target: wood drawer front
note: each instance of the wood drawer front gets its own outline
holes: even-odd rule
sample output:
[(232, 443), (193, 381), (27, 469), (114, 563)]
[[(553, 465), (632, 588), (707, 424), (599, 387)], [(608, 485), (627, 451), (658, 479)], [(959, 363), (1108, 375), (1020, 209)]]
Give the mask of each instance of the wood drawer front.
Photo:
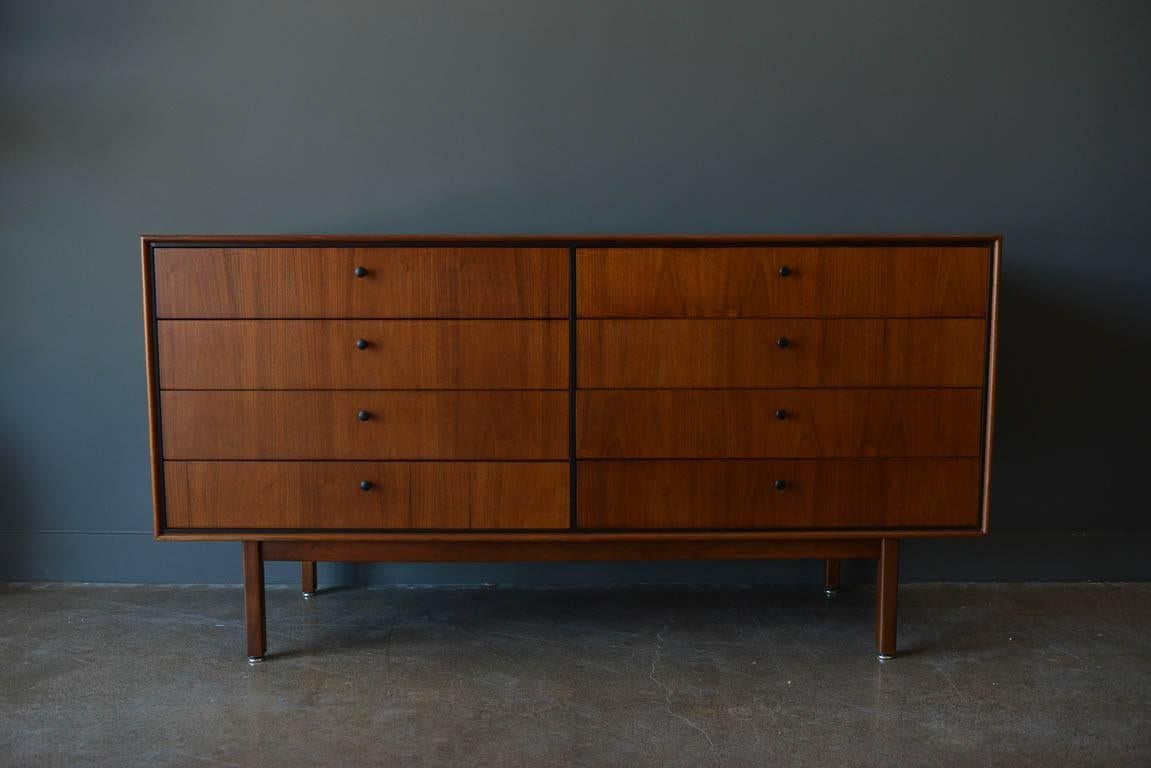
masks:
[[(978, 387), (983, 384), (986, 335), (983, 319), (954, 319), (636, 320), (607, 319), (578, 321), (578, 386), (587, 388), (898, 387)], [(789, 346), (780, 349), (777, 340), (786, 339)]]
[[(978, 458), (949, 459), (871, 459), (700, 461), (582, 461), (578, 469), (578, 525), (585, 529), (833, 529), (975, 527), (979, 525), (980, 471)], [(788, 484), (782, 491), (773, 486), (778, 479)]]
[(980, 452), (982, 393), (980, 389), (844, 389), (714, 390), (583, 390), (577, 394), (577, 455), (581, 458), (742, 458), (978, 456)]
[[(156, 316), (163, 318), (462, 318), (568, 317), (569, 269), (567, 248), (466, 247), (462, 248), (381, 247), (377, 248), (157, 248), (154, 253)], [(363, 276), (357, 277), (356, 267), (364, 269)]]
[(466, 460), (489, 459), (568, 459), (568, 394), (560, 391), (366, 391), (324, 392), (278, 391), (178, 391), (163, 391), (161, 399), (165, 459), (190, 460), (386, 460), (409, 459)]
[(578, 310), (580, 317), (981, 317), (987, 314), (990, 258), (987, 247), (858, 247), (753, 247), (580, 249), (577, 253)]
[[(158, 354), (161, 389), (566, 389), (568, 385), (568, 322), (559, 320), (323, 321), (318, 320), (158, 321)], [(360, 338), (368, 343), (362, 351), (355, 344)]]
[[(569, 527), (569, 464), (556, 462), (422, 462), (168, 462), (164, 466), (168, 529), (553, 529)], [(369, 490), (360, 489), (361, 481), (371, 482)]]

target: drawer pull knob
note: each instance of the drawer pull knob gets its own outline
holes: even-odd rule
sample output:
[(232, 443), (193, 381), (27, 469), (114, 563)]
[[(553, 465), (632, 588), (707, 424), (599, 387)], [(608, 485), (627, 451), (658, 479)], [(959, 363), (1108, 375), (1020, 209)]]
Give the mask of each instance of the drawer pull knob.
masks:
[(354, 270), (354, 274), (357, 278), (361, 278), (367, 276), (367, 271), (364, 267), (360, 266), (356, 266)]
[(783, 420), (787, 419), (789, 415), (787, 411), (781, 408), (775, 411), (775, 417), (779, 420)]
[(360, 410), (357, 414), (357, 419), (361, 421), (368, 421), (371, 417), (371, 413), (365, 410)]
[(788, 485), (786, 481), (781, 479), (776, 479), (773, 484), (774, 488), (778, 491), (782, 491), (787, 488)]
[(373, 485), (370, 481), (366, 480), (362, 480), (359, 484), (360, 489), (363, 491), (367, 491), (371, 489)]
[(362, 350), (366, 349), (369, 345), (367, 340), (360, 338), (355, 341), (355, 345), (357, 349)]
[(776, 344), (780, 349), (785, 349), (789, 347), (791, 343), (787, 337), (780, 337), (776, 340)]
[(784, 265), (778, 269), (778, 273), (780, 277), (785, 278), (791, 275), (793, 270), (788, 266)]

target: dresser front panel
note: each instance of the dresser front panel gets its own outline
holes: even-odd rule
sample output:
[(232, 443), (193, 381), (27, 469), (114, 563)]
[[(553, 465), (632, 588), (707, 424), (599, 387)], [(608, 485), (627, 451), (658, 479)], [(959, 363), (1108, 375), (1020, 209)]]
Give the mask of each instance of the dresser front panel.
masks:
[(289, 248), (158, 248), (155, 252), (156, 309), (158, 318), (567, 318), (569, 289), (568, 249), (495, 247), (460, 248), (437, 247)]
[(980, 455), (982, 394), (980, 389), (885, 389), (785, 389), (583, 390), (577, 394), (577, 455), (582, 458), (937, 457)]
[(962, 535), (986, 531), (998, 247), (996, 238), (556, 238), (223, 239), (146, 238), (144, 261), (156, 530), (160, 536), (219, 539), (293, 532), (323, 540), (374, 532), (487, 531), (578, 533), (693, 531), (747, 529), (761, 539), (806, 536)]
[[(530, 529), (556, 529), (569, 527), (569, 465), (565, 462), (199, 462), (169, 461), (163, 465), (169, 529), (329, 530)], [(360, 488), (364, 481), (371, 484), (367, 491)]]
[(212, 460), (387, 460), (406, 459), (467, 460), (568, 459), (568, 393), (560, 391), (217, 391), (168, 390), (161, 394), (165, 458)]
[[(157, 324), (160, 389), (566, 389), (568, 385), (568, 322), (558, 320), (161, 320)], [(356, 348), (360, 339), (366, 348)]]
[(825, 247), (674, 247), (580, 249), (577, 256), (578, 306), (580, 317), (685, 317), (738, 318), (777, 317), (983, 317), (987, 309), (990, 255), (987, 247), (863, 246), (833, 246)]
[[(696, 320), (579, 320), (579, 386), (585, 388), (755, 388), (778, 387), (981, 387), (985, 376), (986, 330), (983, 319), (848, 319)], [(786, 339), (786, 349), (779, 346), (779, 339)]]
[[(578, 522), (582, 529), (766, 529), (969, 528), (979, 525), (980, 469), (977, 458), (948, 459), (834, 459), (812, 460), (580, 461), (578, 469)], [(782, 491), (775, 487), (778, 480), (784, 484)]]

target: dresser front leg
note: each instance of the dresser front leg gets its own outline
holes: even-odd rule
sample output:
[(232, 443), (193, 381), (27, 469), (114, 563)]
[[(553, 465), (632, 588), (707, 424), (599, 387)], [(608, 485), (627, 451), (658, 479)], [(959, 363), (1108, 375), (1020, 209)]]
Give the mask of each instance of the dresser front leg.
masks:
[(249, 664), (263, 661), (266, 651), (265, 591), (262, 543), (257, 541), (244, 541), (243, 548), (244, 611), (247, 653)]
[(825, 560), (825, 593), (828, 597), (832, 597), (839, 591), (841, 582), (841, 560), (837, 558), (829, 558)]
[(888, 660), (896, 656), (898, 576), (899, 564), (899, 541), (895, 539), (883, 539), (877, 566), (876, 595), (876, 642), (879, 660)]
[(301, 583), (302, 595), (306, 600), (314, 596), (317, 590), (317, 565), (315, 561), (301, 561)]

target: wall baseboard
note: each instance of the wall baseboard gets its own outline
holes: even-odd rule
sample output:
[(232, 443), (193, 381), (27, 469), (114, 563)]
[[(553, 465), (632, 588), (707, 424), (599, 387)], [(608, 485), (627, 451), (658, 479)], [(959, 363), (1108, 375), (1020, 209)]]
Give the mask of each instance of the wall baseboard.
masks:
[[(1151, 581), (1151, 533), (1030, 533), (1004, 532), (982, 539), (913, 540), (904, 544), (901, 580), (908, 582), (1022, 582)], [(150, 533), (17, 532), (0, 535), (0, 581), (208, 584), (232, 584), (240, 581), (240, 556), (238, 543), (154, 542)], [(546, 585), (668, 583), (802, 584), (819, 582), (823, 573), (818, 561), (737, 561), (727, 562), (524, 563), (462, 564), (322, 564), (320, 582), (328, 584), (428, 585), (507, 584), (539, 586)], [(267, 566), (268, 583), (296, 583), (299, 570), (291, 563), (272, 563)], [(873, 566), (863, 561), (848, 563), (845, 580), (865, 583), (873, 579)]]

